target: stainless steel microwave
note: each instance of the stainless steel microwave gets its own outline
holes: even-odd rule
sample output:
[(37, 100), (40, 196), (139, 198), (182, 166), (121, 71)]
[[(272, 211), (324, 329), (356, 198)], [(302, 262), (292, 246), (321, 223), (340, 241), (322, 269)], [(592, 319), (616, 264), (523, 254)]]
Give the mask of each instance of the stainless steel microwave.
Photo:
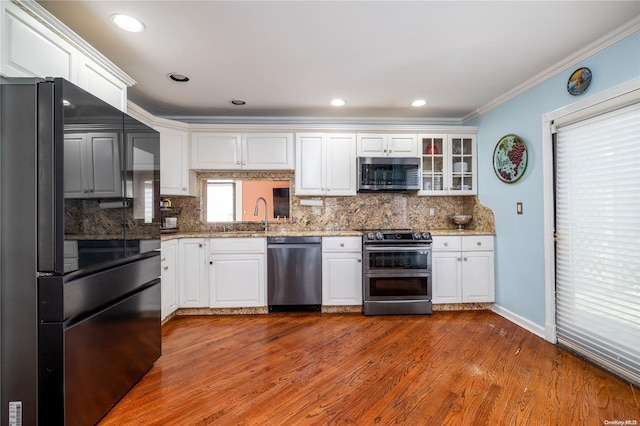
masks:
[(357, 162), (358, 178), (358, 192), (414, 192), (420, 190), (420, 159), (416, 157), (358, 157)]

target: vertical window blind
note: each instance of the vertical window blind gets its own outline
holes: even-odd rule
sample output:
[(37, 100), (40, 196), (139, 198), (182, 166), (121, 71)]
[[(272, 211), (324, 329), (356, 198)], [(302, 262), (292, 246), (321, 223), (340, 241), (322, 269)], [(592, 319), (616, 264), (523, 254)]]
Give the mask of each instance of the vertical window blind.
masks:
[(573, 123), (557, 127), (555, 139), (556, 259), (556, 319), (558, 343), (575, 351), (636, 384), (640, 384), (640, 102)]

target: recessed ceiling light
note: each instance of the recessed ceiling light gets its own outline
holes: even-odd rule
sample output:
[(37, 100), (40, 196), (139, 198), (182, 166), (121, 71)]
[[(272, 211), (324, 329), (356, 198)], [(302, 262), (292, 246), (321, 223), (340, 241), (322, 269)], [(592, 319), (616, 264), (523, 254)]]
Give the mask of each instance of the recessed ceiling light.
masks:
[(178, 82), (188, 82), (189, 80), (189, 78), (185, 75), (177, 73), (171, 73), (167, 76), (172, 80)]
[(120, 28), (126, 31), (133, 32), (141, 32), (145, 30), (145, 26), (142, 22), (135, 18), (128, 15), (122, 14), (115, 14), (111, 16), (112, 22)]
[(246, 101), (239, 99), (233, 99), (229, 101), (232, 105), (239, 106), (245, 105), (246, 103)]
[(334, 99), (331, 101), (331, 105), (336, 106), (344, 106), (346, 103), (346, 101), (342, 99)]
[(426, 101), (423, 99), (417, 99), (419, 100), (414, 100), (411, 104), (412, 107), (420, 107), (426, 105)]

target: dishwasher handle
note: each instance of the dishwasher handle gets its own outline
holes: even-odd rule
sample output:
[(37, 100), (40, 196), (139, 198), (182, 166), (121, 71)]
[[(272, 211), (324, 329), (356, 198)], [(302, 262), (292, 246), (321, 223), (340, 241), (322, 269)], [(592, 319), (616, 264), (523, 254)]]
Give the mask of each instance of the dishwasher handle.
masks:
[(312, 243), (313, 244), (305, 243), (307, 244), (301, 243), (299, 244), (268, 244), (267, 247), (268, 250), (276, 250), (299, 249), (307, 249), (320, 248), (320, 244)]
[(291, 244), (321, 244), (321, 237), (313, 236), (278, 236), (274, 237), (267, 237), (267, 243), (268, 247), (274, 247), (282, 245)]

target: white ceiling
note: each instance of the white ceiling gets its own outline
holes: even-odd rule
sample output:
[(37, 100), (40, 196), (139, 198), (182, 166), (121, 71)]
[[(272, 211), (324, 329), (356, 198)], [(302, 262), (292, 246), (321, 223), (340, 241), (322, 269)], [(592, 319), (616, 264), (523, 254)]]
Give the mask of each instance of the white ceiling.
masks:
[[(129, 99), (153, 114), (166, 116), (355, 117), (462, 118), (484, 106), (640, 14), (640, 1), (489, 1), (351, 1), (74, 1), (42, 0), (38, 2), (138, 82), (129, 91)], [(127, 33), (115, 27), (109, 19), (113, 13), (126, 13), (141, 19), (147, 28), (143, 33)], [(166, 76), (173, 72), (184, 74), (190, 78), (189, 83), (175, 83)], [(335, 97), (345, 98), (348, 103), (342, 108), (331, 107), (328, 102)], [(424, 98), (429, 103), (421, 108), (410, 108), (409, 103), (416, 98)], [(238, 108), (228, 102), (236, 97), (248, 103)]]

